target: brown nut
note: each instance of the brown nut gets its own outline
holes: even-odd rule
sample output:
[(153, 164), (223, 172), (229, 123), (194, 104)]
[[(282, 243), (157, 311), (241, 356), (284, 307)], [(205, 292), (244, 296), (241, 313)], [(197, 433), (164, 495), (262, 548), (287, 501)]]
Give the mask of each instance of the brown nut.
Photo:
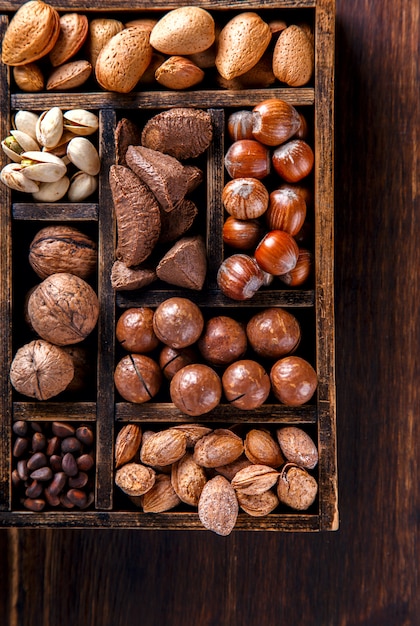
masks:
[(288, 463), (283, 469), (279, 477), (277, 488), (277, 494), (280, 501), (295, 510), (306, 510), (313, 504), (317, 495), (318, 489), (317, 480), (304, 469)]
[(294, 351), (297, 347), (301, 338), (301, 331), (299, 322), (293, 314), (281, 308), (269, 307), (255, 314), (247, 323), (246, 331), (249, 342), (254, 351), (262, 357), (273, 358), (277, 359)]
[(220, 315), (209, 319), (206, 323), (202, 334), (197, 344), (201, 354), (207, 362), (213, 365), (227, 365), (240, 358), (245, 354), (247, 346), (247, 339), (243, 324), (228, 316)]
[(282, 31), (276, 43), (273, 53), (273, 71), (277, 79), (285, 83), (290, 86), (296, 87), (305, 85), (311, 78), (314, 67), (314, 48), (313, 43), (303, 28), (296, 25), (291, 25)]
[(279, 504), (279, 500), (276, 494), (270, 490), (266, 491), (261, 494), (253, 495), (244, 494), (241, 490), (237, 490), (236, 493), (239, 505), (246, 513), (254, 517), (261, 517), (267, 515), (276, 509)]
[(252, 463), (265, 465), (276, 468), (284, 463), (284, 459), (281, 453), (279, 445), (268, 431), (264, 429), (252, 429), (247, 433), (244, 444), (245, 455)]
[(192, 506), (197, 506), (203, 488), (207, 480), (207, 476), (205, 470), (194, 461), (192, 453), (186, 453), (181, 459), (172, 465), (171, 476), (172, 485), (176, 493), (181, 501)]
[(219, 404), (222, 393), (222, 387), (219, 375), (210, 367), (204, 364), (192, 364), (184, 367), (175, 374), (170, 383), (170, 392), (171, 400), (178, 409), (187, 415), (196, 416), (202, 415), (211, 411)]
[(266, 212), (269, 202), (269, 194), (267, 188), (261, 181), (256, 178), (244, 178), (240, 177), (229, 181), (224, 187), (222, 193), (222, 201), (225, 208), (228, 213), (235, 218), (245, 220), (258, 218)]
[(318, 462), (318, 450), (313, 440), (302, 428), (289, 426), (281, 428), (276, 431), (277, 437), (281, 450), (288, 461), (306, 469), (314, 469)]
[(125, 494), (132, 496), (140, 496), (153, 487), (156, 477), (155, 471), (151, 468), (138, 463), (127, 463), (117, 470), (115, 476), (115, 483)]
[(230, 430), (224, 429), (217, 429), (198, 440), (194, 448), (194, 460), (197, 464), (207, 468), (214, 468), (230, 464), (240, 457), (244, 449), (242, 439)]
[(181, 502), (172, 485), (170, 476), (165, 474), (157, 474), (153, 487), (146, 492), (142, 497), (141, 502), (145, 513), (151, 512), (155, 513), (159, 513), (167, 511), (177, 506)]
[(304, 359), (294, 356), (290, 356), (282, 358), (274, 364), (271, 370), (270, 375), (272, 387), (274, 394), (280, 402), (289, 406), (299, 406), (309, 401), (315, 392), (318, 383), (317, 374), (309, 362)]
[(204, 71), (200, 68), (191, 60), (187, 58), (179, 56), (172, 56), (167, 59), (156, 69), (155, 74), (156, 81), (169, 89), (178, 90), (188, 89), (200, 83), (204, 79), (205, 75)]
[(117, 468), (132, 460), (136, 454), (140, 446), (142, 435), (142, 430), (137, 424), (126, 424), (119, 432), (116, 439), (115, 448), (115, 467)]
[(243, 493), (249, 495), (258, 495), (270, 489), (275, 485), (279, 477), (279, 473), (271, 467), (259, 464), (253, 464), (238, 471), (232, 479), (231, 483), (235, 490), (239, 490)]
[(114, 379), (116, 388), (123, 398), (129, 402), (142, 403), (149, 401), (157, 394), (160, 388), (162, 380), (162, 376), (161, 371), (157, 363), (151, 358), (145, 355), (135, 354), (131, 354), (122, 358), (117, 365), (114, 374)]
[(166, 300), (159, 304), (155, 312), (153, 320), (153, 326), (156, 336), (165, 344), (177, 349), (187, 347), (197, 341), (204, 327), (204, 318), (198, 306), (188, 298), (174, 297)]
[(153, 310), (148, 307), (139, 307), (126, 309), (119, 318), (116, 327), (116, 337), (124, 349), (129, 352), (140, 353), (147, 353), (153, 351), (159, 344), (159, 340), (156, 336), (153, 327)]
[(228, 366), (224, 372), (222, 378), (223, 391), (228, 402), (234, 406), (244, 410), (252, 410), (262, 405), (267, 398), (270, 392), (270, 378), (262, 365), (251, 359), (244, 359), (235, 362)]
[(152, 466), (165, 466), (170, 465), (182, 458), (186, 451), (187, 438), (184, 432), (170, 428), (150, 435), (142, 444), (140, 452), (140, 458), (142, 463)]
[(159, 357), (159, 364), (166, 379), (171, 380), (178, 371), (187, 365), (188, 365), (198, 362), (198, 352), (191, 346), (179, 349), (172, 348), (169, 346), (164, 346), (161, 351)]
[(198, 505), (198, 514), (201, 522), (205, 528), (214, 532), (219, 535), (224, 536), (229, 535), (235, 526), (238, 514), (238, 501), (234, 489), (227, 479), (220, 475), (213, 478), (207, 482), (202, 491)]

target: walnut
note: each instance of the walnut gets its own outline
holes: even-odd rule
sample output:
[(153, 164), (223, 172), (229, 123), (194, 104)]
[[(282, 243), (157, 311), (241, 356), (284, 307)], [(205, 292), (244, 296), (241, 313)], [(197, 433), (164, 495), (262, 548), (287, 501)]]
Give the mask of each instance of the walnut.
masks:
[(74, 374), (73, 359), (63, 349), (44, 340), (36, 339), (25, 345), (18, 350), (12, 362), (10, 370), (10, 379), (14, 388), (21, 394), (41, 400), (46, 400), (64, 391), (73, 378)]
[(54, 273), (65, 272), (74, 274), (84, 279), (95, 271), (97, 260), (97, 245), (90, 237), (73, 227), (65, 225), (48, 226), (40, 230), (35, 236), (30, 245), (29, 256), (29, 263), (38, 276), (43, 279)]
[(39, 335), (42, 339), (61, 346), (77, 343), (83, 340), (92, 332), (98, 319), (99, 307), (97, 295), (89, 284), (77, 276), (67, 273), (56, 273), (46, 278), (33, 292), (29, 297), (27, 309), (31, 326)]

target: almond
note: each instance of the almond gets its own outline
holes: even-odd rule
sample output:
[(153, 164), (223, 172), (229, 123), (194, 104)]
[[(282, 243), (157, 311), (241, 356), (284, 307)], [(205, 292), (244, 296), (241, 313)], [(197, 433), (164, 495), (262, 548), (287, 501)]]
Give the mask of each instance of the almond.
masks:
[(150, 43), (157, 50), (168, 55), (189, 55), (204, 51), (212, 45), (215, 39), (215, 26), (213, 18), (210, 13), (201, 8), (193, 6), (186, 6), (170, 11), (161, 18), (154, 27), (150, 36)]
[(216, 472), (220, 474), (226, 478), (231, 481), (238, 471), (242, 469), (251, 465), (251, 461), (243, 454), (239, 458), (228, 464), (221, 466), (215, 468)]
[(311, 40), (303, 29), (296, 25), (291, 25), (280, 34), (273, 51), (273, 70), (274, 74), (278, 80), (290, 86), (294, 87), (303, 86), (311, 79), (314, 68), (314, 48)]
[(236, 490), (240, 490), (243, 494), (252, 495), (258, 495), (267, 491), (273, 487), (277, 481), (279, 473), (270, 467), (259, 464), (255, 464), (242, 469), (232, 478), (232, 485)]
[(132, 460), (139, 448), (141, 441), (142, 432), (140, 427), (135, 424), (126, 424), (117, 435), (115, 447), (115, 464), (116, 468)]
[(132, 496), (140, 496), (152, 488), (156, 478), (155, 471), (151, 468), (138, 463), (127, 463), (116, 471), (115, 478), (116, 485), (126, 494)]
[(245, 447), (245, 454), (249, 460), (253, 463), (266, 465), (275, 468), (285, 463), (280, 450), (280, 447), (268, 431), (261, 429), (253, 429), (247, 433), (244, 445)]
[(181, 431), (170, 428), (149, 436), (143, 443), (140, 453), (141, 462), (147, 465), (156, 466), (164, 466), (172, 464), (182, 458), (186, 451), (186, 435)]
[(177, 90), (187, 89), (198, 84), (203, 80), (205, 75), (204, 71), (197, 66), (193, 61), (181, 56), (171, 56), (162, 63), (155, 71), (155, 77), (158, 83), (170, 89)]
[(183, 431), (187, 438), (187, 447), (194, 447), (198, 440), (212, 431), (212, 429), (203, 425), (199, 424), (181, 424), (173, 426), (174, 429)]
[(201, 438), (194, 447), (194, 461), (201, 466), (209, 468), (214, 468), (231, 463), (237, 459), (243, 453), (243, 444), (242, 439), (231, 431), (226, 429), (216, 429), (214, 432)]
[(49, 77), (47, 82), (46, 89), (51, 91), (54, 90), (64, 90), (73, 89), (82, 85), (88, 80), (92, 72), (92, 66), (87, 60), (78, 60), (76, 61), (72, 61), (60, 66), (53, 71)]
[(280, 475), (277, 487), (277, 494), (280, 501), (295, 510), (306, 510), (314, 503), (318, 489), (317, 480), (304, 469), (288, 463), (283, 469)]
[(181, 459), (172, 465), (171, 479), (173, 488), (181, 501), (192, 506), (197, 506), (203, 488), (207, 481), (207, 476), (205, 470), (194, 461), (192, 453), (186, 453)]
[(99, 53), (95, 68), (95, 72), (98, 83), (105, 89), (121, 93), (127, 93), (132, 91), (150, 63), (152, 55), (152, 49), (149, 43), (149, 33), (140, 27), (131, 27), (123, 30), (112, 37), (104, 46)]
[(230, 534), (234, 527), (237, 519), (239, 506), (235, 491), (227, 479), (222, 476), (216, 476), (208, 481), (202, 490), (198, 505), (198, 514), (201, 522), (205, 528), (212, 531), (221, 536), (226, 536)]
[(312, 439), (303, 429), (296, 427), (285, 427), (277, 430), (277, 438), (281, 449), (287, 460), (306, 469), (314, 469), (318, 462), (318, 453), (316, 445)]
[(215, 63), (217, 70), (224, 79), (229, 80), (245, 73), (258, 63), (269, 45), (271, 38), (271, 31), (269, 25), (257, 14), (253, 12), (245, 12), (239, 14), (230, 20), (221, 31), (218, 42), (218, 48)]
[(175, 491), (172, 485), (170, 476), (165, 474), (158, 474), (152, 488), (143, 495), (142, 500), (143, 511), (146, 513), (161, 513), (169, 510), (180, 504), (180, 500)]
[(86, 16), (78, 13), (66, 13), (60, 17), (60, 33), (54, 47), (49, 54), (49, 59), (54, 68), (66, 62), (80, 50), (86, 39), (88, 32), (88, 20)]
[(22, 91), (29, 92), (38, 92), (43, 90), (45, 85), (44, 77), (42, 71), (36, 63), (30, 63), (26, 65), (13, 67), (13, 76), (17, 85)]
[(4, 36), (2, 48), (2, 63), (13, 66), (24, 65), (35, 61), (50, 53), (58, 38), (60, 30), (60, 17), (56, 9), (40, 0), (31, 0), (22, 5), (13, 16)]
[(115, 35), (124, 29), (124, 24), (118, 20), (106, 18), (99, 18), (90, 21), (88, 35), (86, 43), (86, 46), (88, 57), (93, 67), (95, 67), (98, 55), (105, 44)]
[(273, 491), (269, 490), (261, 494), (255, 495), (251, 495), (245, 494), (239, 490), (236, 493), (240, 507), (248, 514), (254, 517), (260, 517), (270, 514), (279, 504), (279, 500), (277, 496)]

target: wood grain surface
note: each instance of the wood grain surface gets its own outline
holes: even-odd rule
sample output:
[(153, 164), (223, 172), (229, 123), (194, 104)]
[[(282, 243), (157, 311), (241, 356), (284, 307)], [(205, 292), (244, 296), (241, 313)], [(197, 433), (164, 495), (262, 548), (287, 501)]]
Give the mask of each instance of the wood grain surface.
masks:
[(337, 533), (305, 534), (239, 532), (223, 539), (210, 533), (84, 530), (1, 530), (0, 535), (0, 623), (10, 626), (125, 626), (132, 623), (147, 626), (352, 626), (416, 626), (420, 618), (418, 583), (420, 495), (418, 445), (420, 434), (420, 360), (417, 353), (420, 342), (420, 249), (417, 241), (420, 230), (418, 139), (419, 117), (419, 6), (416, 0), (370, 2), (366, 0), (337, 0), (336, 162), (336, 296), (337, 405), (340, 529)]

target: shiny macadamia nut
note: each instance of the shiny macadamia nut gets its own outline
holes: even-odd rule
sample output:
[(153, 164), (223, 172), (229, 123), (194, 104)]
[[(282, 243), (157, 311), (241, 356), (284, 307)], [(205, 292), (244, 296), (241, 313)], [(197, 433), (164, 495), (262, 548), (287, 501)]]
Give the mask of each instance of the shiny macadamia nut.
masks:
[(114, 378), (115, 386), (122, 397), (129, 402), (142, 403), (149, 401), (157, 394), (160, 388), (162, 380), (162, 373), (157, 363), (148, 356), (136, 354), (131, 354), (122, 358), (115, 369)]
[(267, 398), (270, 392), (270, 380), (268, 375), (264, 368), (258, 362), (248, 359), (244, 359), (233, 363), (227, 367), (222, 377), (223, 390), (228, 402), (240, 409), (248, 410), (256, 408), (262, 405)]
[(120, 317), (117, 323), (116, 330), (116, 336), (123, 348), (130, 352), (139, 353), (147, 353), (153, 351), (159, 344), (159, 339), (157, 338), (153, 329), (153, 310), (147, 307), (141, 307), (127, 309)]
[(198, 347), (204, 359), (213, 365), (227, 365), (240, 358), (244, 355), (247, 347), (247, 339), (243, 324), (230, 317), (221, 315), (216, 317), (210, 318), (205, 325), (204, 331), (198, 342)]
[(272, 388), (274, 394), (279, 401), (289, 406), (299, 406), (309, 401), (315, 392), (318, 382), (316, 372), (309, 362), (300, 357), (294, 356), (289, 356), (277, 361), (273, 366), (270, 373)]
[(295, 316), (283, 309), (272, 307), (259, 312), (250, 319), (247, 325), (246, 330), (249, 342), (256, 353), (263, 357), (279, 359), (281, 357), (293, 352), (299, 344), (301, 336), (301, 331), (299, 323)]
[(155, 311), (153, 319), (153, 326), (156, 336), (164, 343), (174, 348), (182, 348), (191, 345), (197, 341), (201, 334), (204, 326), (204, 318), (198, 306), (189, 299), (180, 297), (173, 297), (162, 302)]
[(184, 348), (176, 349), (169, 346), (163, 346), (159, 356), (159, 364), (166, 379), (171, 380), (177, 371), (188, 365), (198, 362), (198, 352), (191, 346)]
[(213, 409), (219, 404), (222, 393), (222, 386), (220, 378), (216, 372), (210, 367), (204, 364), (193, 364), (185, 367), (178, 371), (172, 379), (170, 385), (170, 393), (172, 401), (179, 410), (191, 416), (198, 416), (207, 413)]

